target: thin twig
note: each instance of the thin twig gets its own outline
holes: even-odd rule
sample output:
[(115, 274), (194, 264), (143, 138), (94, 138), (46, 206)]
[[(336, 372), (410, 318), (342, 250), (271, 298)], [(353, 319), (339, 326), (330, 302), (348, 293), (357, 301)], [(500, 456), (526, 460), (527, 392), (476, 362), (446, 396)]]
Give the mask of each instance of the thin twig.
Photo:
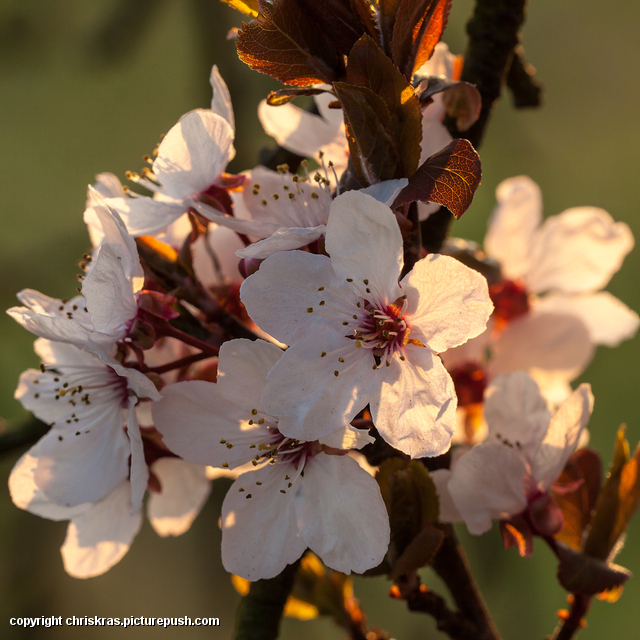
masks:
[(583, 621), (590, 607), (592, 600), (592, 596), (588, 596), (583, 594), (573, 594), (573, 600), (571, 604), (571, 608), (567, 617), (561, 620), (550, 640), (571, 640), (584, 625)]

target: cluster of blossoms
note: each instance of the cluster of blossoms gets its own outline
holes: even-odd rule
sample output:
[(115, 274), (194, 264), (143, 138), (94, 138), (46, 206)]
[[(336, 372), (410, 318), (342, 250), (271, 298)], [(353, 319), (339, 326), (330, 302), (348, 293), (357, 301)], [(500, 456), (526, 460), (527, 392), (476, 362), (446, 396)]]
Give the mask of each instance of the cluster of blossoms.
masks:
[[(520, 533), (529, 554), (532, 535), (553, 536), (562, 528), (562, 515), (550, 491), (585, 431), (594, 402), (587, 384), (572, 392), (568, 384), (584, 370), (597, 344), (613, 345), (635, 334), (639, 317), (602, 289), (634, 244), (629, 229), (595, 208), (572, 209), (541, 224), (540, 192), (528, 177), (502, 182), (484, 250), (500, 264), (500, 278), (493, 283), (452, 256), (422, 252), (405, 273), (410, 181), (402, 176), (346, 189), (349, 155), (343, 115), (329, 86), (317, 89), (318, 116), (291, 106), (259, 106), (264, 127), (284, 147), (318, 162), (317, 172), (304, 160), (300, 173), (259, 167), (237, 176), (224, 172), (234, 155), (235, 124), (228, 89), (214, 66), (212, 107), (188, 112), (162, 139), (147, 170), (127, 177), (150, 196), (123, 187), (115, 176), (102, 173), (88, 194), (85, 216), (92, 242), (77, 298), (59, 301), (26, 289), (9, 315), (38, 337), (35, 347), (43, 365), (22, 375), (15, 397), (52, 429), (17, 462), (9, 481), (14, 504), (43, 517), (70, 521), (62, 552), (67, 571), (78, 578), (99, 575), (121, 559), (139, 529), (145, 492), (149, 519), (160, 536), (186, 532), (207, 497), (211, 479), (224, 472), (235, 478), (222, 507), (222, 557), (225, 569), (250, 580), (274, 577), (310, 548), (330, 567), (346, 573), (371, 570), (384, 560), (390, 541), (389, 517), (378, 484), (354, 452), (379, 438), (408, 458), (439, 457), (450, 449), (463, 410), (484, 405), (485, 431), (456, 436), (473, 447), (458, 448), (450, 468), (434, 472), (442, 522), (465, 521), (473, 534), (484, 533), (496, 518)], [(422, 104), (421, 167), (453, 141), (442, 123), (445, 107), (439, 92)], [(441, 44), (431, 59), (414, 74), (416, 87), (438, 75), (448, 88), (456, 80), (455, 60)], [(416, 205), (415, 226), (440, 206), (427, 200)]]

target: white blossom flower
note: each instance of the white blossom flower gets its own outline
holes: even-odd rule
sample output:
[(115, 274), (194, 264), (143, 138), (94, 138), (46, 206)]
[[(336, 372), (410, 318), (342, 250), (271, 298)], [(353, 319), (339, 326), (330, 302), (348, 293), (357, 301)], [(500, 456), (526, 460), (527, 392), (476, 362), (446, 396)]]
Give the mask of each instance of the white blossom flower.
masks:
[(229, 92), (215, 65), (211, 74), (213, 97), (211, 109), (197, 109), (186, 114), (170, 130), (159, 145), (151, 169), (145, 169), (141, 175), (129, 173), (128, 178), (153, 192), (153, 196), (149, 197), (129, 192), (130, 197), (107, 198), (107, 204), (117, 210), (123, 219), (130, 233), (135, 236), (153, 234), (163, 229), (192, 209), (196, 209), (205, 217), (231, 204), (226, 188), (228, 184), (223, 174), (226, 167), (236, 154), (233, 144), (235, 127)]
[(480, 334), (492, 310), (485, 278), (451, 258), (434, 254), (417, 262), (412, 271), (398, 284), (402, 263), (402, 240), (397, 221), (390, 209), (366, 194), (350, 191), (333, 200), (327, 226), (325, 248), (331, 257), (296, 251), (282, 252), (265, 259), (257, 273), (246, 279), (241, 288), (241, 298), (249, 314), (259, 327), (290, 347), (269, 374), (263, 398), (265, 410), (280, 417), (281, 431), (291, 437), (309, 441), (327, 435), (339, 423), (346, 424), (369, 403), (376, 428), (390, 444), (414, 457), (440, 454), (447, 450), (454, 429), (456, 401), (451, 379), (436, 354)]
[(489, 433), (486, 442), (476, 445), (456, 459), (452, 470), (440, 470), (431, 473), (441, 498), (440, 519), (444, 521), (464, 521), (472, 534), (479, 535), (489, 530), (493, 519), (505, 520), (522, 515), (532, 532), (553, 536), (562, 528), (562, 513), (548, 494), (576, 447), (592, 412), (593, 398), (589, 384), (581, 384), (552, 416), (534, 380), (524, 372), (516, 372), (506, 376), (498, 376), (487, 390), (485, 412)]
[[(556, 405), (570, 394), (569, 382), (582, 373), (591, 360), (597, 345), (614, 346), (636, 334), (639, 324), (638, 315), (609, 293), (601, 290), (621, 265), (634, 243), (630, 229), (625, 223), (615, 222), (604, 210), (592, 207), (573, 208), (542, 222), (542, 201), (539, 187), (529, 177), (521, 176), (503, 181), (497, 188), (498, 205), (490, 221), (485, 241), (485, 252), (499, 262), (504, 280), (490, 289), (496, 308), (493, 321), (486, 333), (463, 347), (444, 354), (443, 359), (449, 371), (473, 361), (486, 366), (491, 376), (522, 370), (528, 371), (540, 385), (546, 397)], [(484, 363), (487, 351), (491, 359)]]
[[(130, 481), (125, 479), (99, 501), (83, 503), (72, 507), (62, 506), (50, 500), (38, 486), (34, 479), (39, 462), (39, 444), (21, 457), (14, 467), (9, 478), (9, 490), (15, 505), (36, 515), (53, 520), (70, 520), (66, 536), (61, 550), (65, 571), (74, 578), (87, 578), (101, 575), (121, 560), (128, 550), (142, 523), (142, 511), (132, 512)], [(211, 487), (204, 467), (185, 462), (177, 458), (165, 457), (154, 462), (151, 469), (160, 482), (160, 493), (151, 493), (147, 505), (148, 518), (155, 531), (161, 536), (180, 535), (188, 529), (207, 498)]]
[(100, 501), (125, 479), (130, 478), (133, 508), (138, 510), (147, 484), (148, 472), (135, 407), (139, 398), (159, 399), (159, 394), (149, 379), (138, 371), (120, 364), (108, 364), (70, 344), (39, 339), (35, 343), (35, 349), (43, 363), (40, 370), (29, 369), (22, 374), (15, 396), (26, 409), (51, 426), (50, 431), (32, 448), (31, 455), (38, 460), (34, 472), (34, 482), (47, 498), (58, 505), (73, 507), (83, 503)]
[[(304, 247), (324, 236), (332, 198), (329, 181), (318, 173), (312, 178), (308, 171), (305, 178), (286, 172), (275, 172), (258, 166), (248, 175), (241, 206), (237, 206), (234, 216), (210, 215), (214, 222), (259, 240), (235, 253), (238, 257), (250, 259), (263, 259), (277, 252)], [(390, 206), (399, 193), (409, 183), (406, 178), (381, 182), (361, 190)]]
[(264, 411), (261, 400), (266, 375), (281, 356), (281, 349), (262, 341), (234, 340), (223, 344), (220, 350), (218, 382), (187, 381), (165, 387), (163, 399), (152, 407), (155, 426), (163, 434), (163, 442), (174, 452), (191, 462), (233, 469), (252, 461), (255, 470), (242, 474), (231, 487), (222, 506), (222, 559), (226, 570), (251, 580), (273, 577), (301, 556), (308, 546), (329, 566), (344, 573), (364, 571), (379, 564), (385, 555), (389, 540), (389, 525), (386, 511), (376, 481), (343, 450), (372, 440), (364, 432), (352, 429), (334, 434), (325, 442), (304, 442), (281, 435), (278, 417)]
[(88, 211), (93, 237), (99, 242), (94, 253), (97, 257), (88, 263), (87, 273), (82, 282), (81, 295), (67, 301), (54, 299), (29, 289), (21, 291), (17, 297), (26, 306), (11, 308), (6, 312), (25, 328), (38, 336), (51, 340), (69, 343), (98, 354), (112, 352), (113, 345), (126, 336), (138, 312), (138, 298), (144, 283), (144, 276), (134, 240), (128, 233), (117, 213), (106, 206), (97, 193), (92, 191), (92, 206)]

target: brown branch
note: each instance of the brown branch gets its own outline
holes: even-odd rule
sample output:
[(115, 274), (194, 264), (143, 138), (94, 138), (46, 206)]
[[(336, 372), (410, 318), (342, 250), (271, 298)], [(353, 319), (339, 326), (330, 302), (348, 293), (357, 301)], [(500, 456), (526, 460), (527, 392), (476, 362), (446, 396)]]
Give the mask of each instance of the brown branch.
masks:
[(583, 594), (573, 594), (571, 597), (573, 598), (570, 610), (567, 617), (563, 617), (555, 630), (553, 635), (550, 640), (571, 640), (584, 625), (583, 621), (590, 607), (592, 600), (592, 596), (588, 596)]
[(446, 530), (447, 534), (437, 554), (433, 564), (433, 568), (443, 580), (448, 588), (460, 613), (477, 628), (477, 634), (473, 640), (500, 640), (500, 636), (472, 575), (465, 553), (458, 541), (453, 528), (449, 525)]
[(515, 50), (513, 59), (506, 78), (506, 83), (512, 95), (513, 104), (515, 108), (536, 108), (542, 105), (543, 89), (541, 84), (535, 75), (535, 68), (525, 60), (523, 47), (519, 44)]

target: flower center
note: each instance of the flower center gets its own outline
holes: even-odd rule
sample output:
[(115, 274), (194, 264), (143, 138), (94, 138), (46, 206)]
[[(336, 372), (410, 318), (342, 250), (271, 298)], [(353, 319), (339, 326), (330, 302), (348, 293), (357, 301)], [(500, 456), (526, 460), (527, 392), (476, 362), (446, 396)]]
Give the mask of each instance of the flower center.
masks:
[(498, 283), (490, 286), (489, 290), (490, 296), (495, 308), (494, 313), (497, 323), (499, 327), (509, 323), (519, 317), (528, 314), (530, 310), (528, 297), (528, 293), (523, 283), (505, 279)]

